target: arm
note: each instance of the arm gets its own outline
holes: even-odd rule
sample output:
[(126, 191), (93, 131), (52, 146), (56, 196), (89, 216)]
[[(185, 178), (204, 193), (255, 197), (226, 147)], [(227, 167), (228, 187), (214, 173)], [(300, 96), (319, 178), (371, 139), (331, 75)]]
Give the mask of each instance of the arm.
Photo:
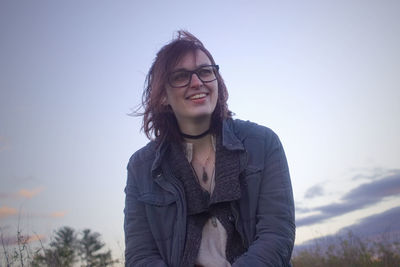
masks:
[(138, 194), (138, 190), (135, 181), (137, 174), (131, 163), (128, 166), (128, 177), (127, 184), (125, 191), (126, 196), (124, 213), (125, 213), (124, 225), (125, 237), (125, 266), (129, 267), (132, 266), (142, 266), (163, 267), (167, 266), (162, 260), (149, 227), (145, 209), (145, 205), (137, 200)]
[(271, 138), (266, 138), (265, 150), (265, 164), (261, 179), (258, 201), (256, 231), (256, 235), (247, 252), (237, 259), (232, 267), (247, 266), (271, 266), (275, 267), (280, 266), (290, 266), (289, 262), (290, 260), (295, 238), (294, 205), (293, 196), (289, 172), (284, 151), (278, 137), (271, 131)]

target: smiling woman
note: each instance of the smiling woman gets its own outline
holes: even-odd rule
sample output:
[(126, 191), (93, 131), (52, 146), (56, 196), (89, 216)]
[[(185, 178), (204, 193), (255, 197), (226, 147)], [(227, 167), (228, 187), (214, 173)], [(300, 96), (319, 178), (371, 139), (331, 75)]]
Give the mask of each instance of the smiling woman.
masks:
[(198, 39), (188, 32), (180, 31), (177, 37), (159, 51), (146, 79), (146, 86), (143, 96), (143, 128), (146, 134), (153, 141), (132, 155), (128, 165), (128, 176), (126, 188), (125, 218), (126, 266), (289, 266), (295, 236), (293, 196), (286, 158), (281, 144), (276, 134), (268, 128), (249, 122), (234, 120), (227, 106), (228, 92), (213, 57)]

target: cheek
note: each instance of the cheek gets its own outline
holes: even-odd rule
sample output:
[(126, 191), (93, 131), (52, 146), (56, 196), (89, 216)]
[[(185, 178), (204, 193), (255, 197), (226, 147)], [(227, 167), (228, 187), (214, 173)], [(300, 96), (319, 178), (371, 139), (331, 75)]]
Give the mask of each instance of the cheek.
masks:
[(164, 99), (165, 99), (165, 103), (171, 105), (173, 105), (174, 101), (174, 95), (171, 91), (170, 89), (166, 89)]
[(166, 105), (169, 105), (174, 112), (178, 110), (182, 104), (180, 102), (179, 96), (177, 94), (171, 93), (170, 92), (166, 94), (165, 99)]

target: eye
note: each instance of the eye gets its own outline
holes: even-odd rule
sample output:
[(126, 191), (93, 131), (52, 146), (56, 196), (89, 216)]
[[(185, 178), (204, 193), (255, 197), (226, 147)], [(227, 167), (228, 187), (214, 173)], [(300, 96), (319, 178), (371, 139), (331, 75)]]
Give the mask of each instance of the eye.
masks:
[(178, 82), (187, 81), (189, 78), (189, 73), (185, 71), (181, 71), (173, 73), (172, 74), (170, 78), (172, 82)]
[(198, 72), (197, 72), (200, 77), (209, 77), (214, 75), (214, 73), (212, 67), (204, 67), (200, 69), (199, 68)]

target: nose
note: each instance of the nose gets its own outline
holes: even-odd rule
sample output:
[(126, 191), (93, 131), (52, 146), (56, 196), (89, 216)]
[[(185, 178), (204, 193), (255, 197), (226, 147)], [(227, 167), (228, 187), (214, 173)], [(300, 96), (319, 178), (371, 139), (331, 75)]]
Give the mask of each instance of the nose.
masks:
[(191, 79), (190, 86), (192, 87), (196, 87), (194, 88), (200, 87), (203, 83), (200, 79), (196, 73), (193, 73)]

